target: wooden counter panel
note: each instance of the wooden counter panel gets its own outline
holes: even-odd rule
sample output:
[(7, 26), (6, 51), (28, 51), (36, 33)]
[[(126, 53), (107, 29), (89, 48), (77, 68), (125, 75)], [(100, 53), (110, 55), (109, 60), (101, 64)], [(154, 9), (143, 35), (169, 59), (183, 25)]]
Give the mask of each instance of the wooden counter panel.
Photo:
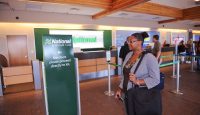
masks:
[(173, 51), (168, 51), (170, 52), (163, 52), (162, 51), (161, 56), (167, 56), (171, 55), (172, 56), (168, 57), (162, 58), (162, 62), (171, 61), (173, 60), (173, 56), (172, 55), (173, 55)]
[(9, 85), (18, 84), (22, 83), (33, 82), (33, 78), (32, 74), (28, 74), (24, 75), (14, 76), (4, 77), (4, 85)]
[(32, 66), (18, 66), (14, 67), (5, 67), (2, 69), (3, 73), (4, 78), (5, 77), (8, 76), (12, 76), (14, 75), (17, 76), (15, 75), (28, 74), (32, 74)]
[(81, 67), (79, 67), (79, 74), (89, 73), (92, 72), (96, 72), (97, 71), (96, 68), (96, 64), (95, 66)]
[(79, 65), (79, 67), (86, 66), (95, 66), (96, 64), (96, 59), (87, 59), (85, 60), (80, 60), (78, 61)]
[[(108, 69), (108, 65), (107, 64), (105, 65), (97, 65), (97, 71), (106, 70)], [(116, 67), (111, 65), (111, 69), (116, 69)]]
[[(97, 58), (97, 65), (106, 64), (107, 64), (106, 58)], [(116, 58), (115, 57), (111, 57), (111, 63), (116, 63)]]

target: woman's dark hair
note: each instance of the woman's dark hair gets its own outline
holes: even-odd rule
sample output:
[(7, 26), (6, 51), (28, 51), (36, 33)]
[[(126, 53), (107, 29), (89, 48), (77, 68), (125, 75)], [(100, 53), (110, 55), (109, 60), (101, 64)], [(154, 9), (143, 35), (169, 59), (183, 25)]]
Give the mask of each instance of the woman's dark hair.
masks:
[(142, 32), (141, 34), (143, 38), (144, 39), (150, 36), (148, 34), (147, 32)]
[(141, 34), (142, 33), (135, 33), (130, 36), (134, 36), (138, 41), (142, 41), (142, 45), (143, 45), (144, 39)]
[(159, 36), (157, 35), (153, 35), (153, 39), (154, 38), (157, 40), (159, 40)]

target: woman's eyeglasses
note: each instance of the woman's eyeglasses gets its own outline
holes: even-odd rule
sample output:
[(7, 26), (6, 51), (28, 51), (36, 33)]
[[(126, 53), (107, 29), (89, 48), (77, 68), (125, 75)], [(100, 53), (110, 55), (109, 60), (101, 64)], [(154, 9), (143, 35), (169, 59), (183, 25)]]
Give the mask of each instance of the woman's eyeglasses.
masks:
[(127, 41), (128, 44), (132, 44), (138, 41), (136, 40), (134, 41)]

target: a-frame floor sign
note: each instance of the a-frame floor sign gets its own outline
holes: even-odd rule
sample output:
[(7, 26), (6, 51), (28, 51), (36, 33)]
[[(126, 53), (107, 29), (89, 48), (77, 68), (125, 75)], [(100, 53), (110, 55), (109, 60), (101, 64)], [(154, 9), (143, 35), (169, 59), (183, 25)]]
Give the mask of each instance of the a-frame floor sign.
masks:
[(46, 115), (81, 115), (80, 102), (80, 98), (79, 79), (78, 64), (77, 59), (74, 58), (73, 48), (72, 41), (72, 36), (70, 35), (46, 35), (42, 37), (43, 45), (43, 59), (44, 63), (43, 66), (43, 86), (45, 99)]

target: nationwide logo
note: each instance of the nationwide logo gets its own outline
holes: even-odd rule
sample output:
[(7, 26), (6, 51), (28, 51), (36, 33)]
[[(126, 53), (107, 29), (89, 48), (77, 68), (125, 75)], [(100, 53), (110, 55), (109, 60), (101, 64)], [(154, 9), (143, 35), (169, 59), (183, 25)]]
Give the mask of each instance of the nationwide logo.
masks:
[(55, 44), (67, 44), (71, 43), (71, 39), (67, 40), (57, 39), (46, 39), (45, 42), (46, 45)]

